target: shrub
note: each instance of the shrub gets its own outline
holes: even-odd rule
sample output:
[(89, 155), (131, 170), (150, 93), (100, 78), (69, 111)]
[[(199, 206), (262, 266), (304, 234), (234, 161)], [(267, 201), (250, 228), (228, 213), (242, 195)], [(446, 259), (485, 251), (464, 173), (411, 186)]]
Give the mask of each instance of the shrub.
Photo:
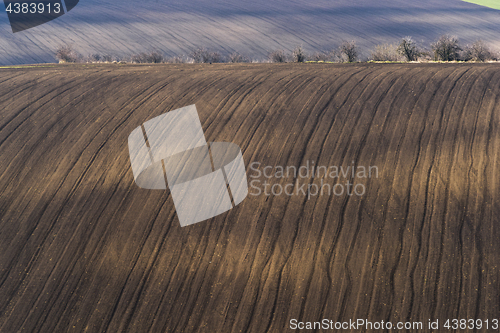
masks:
[(269, 61), (273, 63), (283, 63), (287, 62), (287, 58), (285, 52), (282, 50), (275, 50), (268, 55)]
[(164, 56), (158, 51), (153, 51), (147, 55), (147, 63), (162, 63), (164, 58)]
[(100, 62), (101, 58), (102, 57), (98, 54), (92, 54), (88, 56), (87, 61), (88, 62), (94, 63), (96, 62)]
[(111, 62), (113, 61), (113, 57), (110, 55), (105, 54), (105, 55), (102, 56), (101, 59), (102, 62)]
[(465, 61), (473, 61), (482, 62), (495, 59), (495, 57), (493, 53), (488, 47), (482, 40), (478, 40), (471, 46), (466, 46), (460, 58)]
[(144, 53), (140, 53), (142, 54), (136, 54), (131, 56), (131, 62), (134, 63), (145, 63), (146, 61), (147, 55)]
[(324, 62), (329, 61), (333, 61), (334, 57), (334, 56), (333, 52), (329, 53), (324, 51), (320, 52), (317, 52), (313, 54), (310, 58), (310, 60), (315, 61), (322, 61)]
[(218, 52), (209, 52), (207, 49), (203, 48), (199, 48), (194, 50), (193, 50), (190, 55), (194, 62), (195, 63), (220, 63), (225, 62), (225, 60), (223, 56)]
[(398, 48), (395, 45), (391, 44), (380, 44), (382, 45), (377, 45), (373, 51), (372, 50), (371, 56), (372, 60), (377, 61), (398, 61), (402, 58), (401, 57), (398, 52)]
[(444, 35), (439, 38), (437, 42), (436, 42), (431, 45), (434, 53), (434, 61), (450, 61), (459, 60), (459, 51), (462, 50), (459, 43), (459, 40), (455, 37), (447, 35)]
[(209, 59), (208, 63), (222, 63), (226, 62), (224, 56), (220, 53), (216, 51), (214, 52), (210, 52), (209, 57)]
[(251, 61), (247, 58), (248, 57), (243, 56), (237, 52), (235, 52), (231, 54), (230, 53), (228, 61), (231, 63), (246, 63)]
[(142, 53), (135, 55), (134, 54), (131, 58), (131, 62), (136, 63), (159, 63), (163, 62), (163, 55), (158, 51), (153, 51), (149, 53)]
[(407, 61), (417, 61), (421, 54), (417, 45), (412, 39), (412, 38), (408, 36), (403, 38), (402, 39), (397, 48), (398, 53), (403, 56), (406, 60)]
[(356, 45), (355, 41), (344, 41), (339, 48), (341, 54), (345, 59), (345, 61), (349, 62), (349, 63), (357, 61), (358, 57), (358, 49)]
[(204, 48), (198, 48), (194, 50), (193, 50), (190, 55), (191, 57), (194, 61), (194, 63), (207, 63), (209, 59), (209, 52)]
[(78, 54), (73, 50), (72, 46), (68, 45), (64, 45), (57, 48), (55, 58), (61, 63), (73, 63), (78, 62), (79, 58)]
[(181, 63), (186, 63), (187, 61), (184, 57), (180, 56), (173, 56), (175, 57), (170, 57), (165, 59), (165, 62), (168, 63), (176, 64)]
[(293, 62), (301, 63), (306, 61), (307, 60), (307, 56), (302, 47), (303, 46), (297, 46), (292, 53), (292, 56)]
[(113, 60), (118, 61), (120, 60), (118, 58), (112, 59), (114, 58), (110, 55), (90, 54), (92, 55), (87, 56), (84, 61), (90, 63), (104, 63), (113, 62)]

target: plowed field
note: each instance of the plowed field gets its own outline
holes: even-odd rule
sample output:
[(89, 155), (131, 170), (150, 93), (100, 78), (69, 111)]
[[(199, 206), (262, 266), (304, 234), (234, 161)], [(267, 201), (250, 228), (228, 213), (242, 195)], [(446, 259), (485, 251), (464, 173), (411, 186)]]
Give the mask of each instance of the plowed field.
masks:
[[(373, 321), (421, 321), (426, 329), (428, 320), (465, 319), (491, 319), (500, 318), (500, 66), (489, 64), (241, 64), (201, 65), (188, 64), (148, 66), (132, 65), (66, 66), (0, 69), (0, 332), (289, 332), (291, 319), (302, 321), (365, 319)], [(233, 142), (241, 147), (250, 182), (255, 173), (249, 166), (256, 161), (263, 167), (316, 165), (329, 166), (378, 166), (378, 176), (363, 180), (365, 195), (254, 195), (254, 188), (243, 202), (230, 211), (204, 222), (181, 228), (169, 191), (147, 190), (135, 186), (128, 154), (127, 139), (132, 130), (150, 118), (189, 104), (196, 104), (207, 142)], [(308, 185), (321, 183), (319, 178), (296, 179)], [(270, 179), (283, 186), (291, 179)], [(342, 179), (329, 179), (332, 185)]]

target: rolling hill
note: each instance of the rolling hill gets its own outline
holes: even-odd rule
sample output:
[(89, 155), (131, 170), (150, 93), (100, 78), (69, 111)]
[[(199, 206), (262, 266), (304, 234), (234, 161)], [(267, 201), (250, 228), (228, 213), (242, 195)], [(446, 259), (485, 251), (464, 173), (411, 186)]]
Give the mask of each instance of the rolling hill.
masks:
[(375, 45), (386, 42), (394, 43), (404, 36), (410, 35), (423, 45), (427, 45), (441, 35), (447, 33), (457, 35), (467, 44), (481, 38), (500, 51), (500, 11), (457, 0), (425, 0), (416, 2), (395, 0), (371, 1), (366, 0), (348, 1), (286, 1), (282, 0), (268, 1), (259, 0), (246, 2), (223, 0), (206, 1), (150, 0), (136, 1), (82, 0), (75, 9), (58, 19), (38, 27), (14, 34), (11, 30), (5, 13), (0, 16), (0, 65), (54, 62), (55, 49), (62, 44), (70, 43), (84, 56), (95, 53), (122, 56), (157, 49), (170, 56), (188, 54), (195, 48), (204, 47), (228, 53), (236, 51), (255, 59), (264, 59), (271, 50), (282, 49), (289, 51), (301, 44), (308, 52), (329, 51), (344, 40), (356, 40), (367, 57)]
[[(0, 332), (289, 332), (290, 319), (347, 321), (357, 319), (424, 322), (457, 318), (492, 320), (500, 316), (499, 186), (500, 182), (500, 66), (489, 64), (363, 64), (341, 65), (313, 64), (242, 64), (234, 65), (87, 65), (0, 69), (0, 267)], [(181, 229), (169, 191), (142, 190), (134, 184), (126, 141), (131, 131), (147, 120), (168, 111), (196, 103), (207, 142), (233, 142), (241, 147), (250, 182), (256, 176), (250, 165), (256, 161), (263, 166), (302, 166), (310, 162), (325, 166), (376, 165), (379, 176), (363, 180), (365, 195), (250, 195), (233, 210), (209, 220)], [(299, 181), (305, 184), (319, 184), (322, 179), (309, 177), (298, 179), (272, 179), (273, 185)], [(332, 185), (341, 180), (329, 179)]]

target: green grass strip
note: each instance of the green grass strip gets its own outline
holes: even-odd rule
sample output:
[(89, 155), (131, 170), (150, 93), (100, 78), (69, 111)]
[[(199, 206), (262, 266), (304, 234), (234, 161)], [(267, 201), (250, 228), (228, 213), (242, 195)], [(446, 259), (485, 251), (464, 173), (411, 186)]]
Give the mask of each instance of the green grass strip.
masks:
[(500, 1), (498, 0), (463, 0), (463, 1), (479, 5), (495, 9), (500, 10)]

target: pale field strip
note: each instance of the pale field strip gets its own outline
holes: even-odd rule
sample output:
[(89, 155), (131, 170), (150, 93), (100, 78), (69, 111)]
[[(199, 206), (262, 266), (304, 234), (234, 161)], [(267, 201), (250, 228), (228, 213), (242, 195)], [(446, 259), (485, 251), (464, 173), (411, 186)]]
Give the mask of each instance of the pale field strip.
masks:
[(366, 0), (358, 1), (270, 1), (258, 0), (250, 2), (216, 0), (209, 2), (198, 0), (188, 2), (178, 1), (133, 1), (87, 0), (81, 2), (74, 10), (58, 19), (38, 27), (14, 34), (10, 30), (6, 13), (0, 14), (0, 65), (25, 64), (48, 62), (55, 62), (54, 56), (55, 50), (60, 44), (71, 43), (78, 52), (85, 56), (93, 53), (114, 55), (123, 57), (156, 49), (168, 56), (185, 55), (195, 48), (201, 46), (227, 53), (236, 51), (255, 59), (264, 59), (271, 50), (282, 49), (289, 51), (301, 44), (307, 52), (328, 51), (335, 47), (343, 40), (355, 39), (363, 51), (363, 56), (368, 56), (375, 45), (387, 42), (395, 43), (399, 38), (409, 35), (426, 46), (442, 34), (449, 33), (459, 36), (465, 44), (481, 39), (500, 50), (500, 23), (498, 11), (457, 0), (406, 2), (387, 0), (375, 2)]

